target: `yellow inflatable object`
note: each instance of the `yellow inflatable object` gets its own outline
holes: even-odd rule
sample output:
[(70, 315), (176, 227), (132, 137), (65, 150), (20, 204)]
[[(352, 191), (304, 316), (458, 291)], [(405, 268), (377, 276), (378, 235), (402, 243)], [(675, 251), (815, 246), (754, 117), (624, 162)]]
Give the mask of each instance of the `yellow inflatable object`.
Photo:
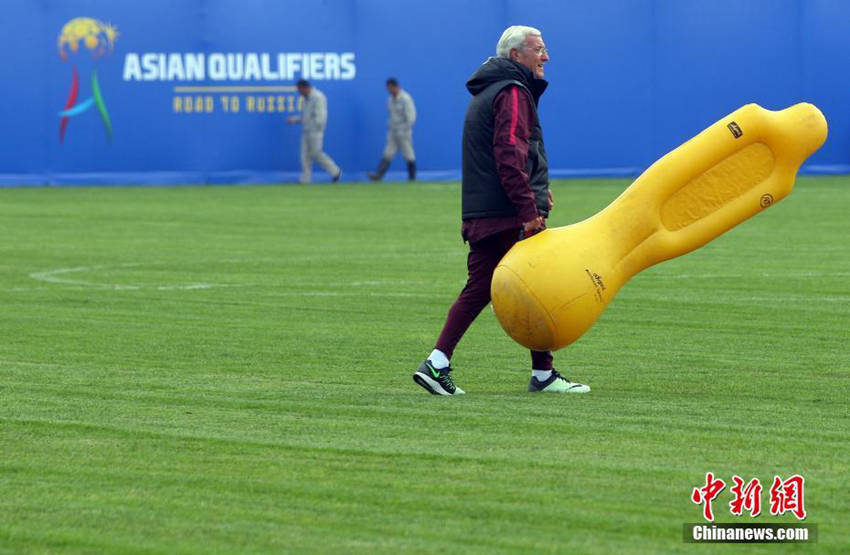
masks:
[(494, 272), (491, 288), (493, 308), (503, 328), (517, 342), (534, 350), (557, 350), (572, 343), (589, 329), (622, 285), (634, 274), (654, 264), (690, 252), (790, 194), (800, 164), (824, 143), (828, 126), (822, 113), (813, 104), (801, 103), (780, 111), (769, 111), (755, 104), (745, 105), (658, 160), (605, 209), (587, 220), (565, 227), (549, 229), (516, 244), (504, 257)]

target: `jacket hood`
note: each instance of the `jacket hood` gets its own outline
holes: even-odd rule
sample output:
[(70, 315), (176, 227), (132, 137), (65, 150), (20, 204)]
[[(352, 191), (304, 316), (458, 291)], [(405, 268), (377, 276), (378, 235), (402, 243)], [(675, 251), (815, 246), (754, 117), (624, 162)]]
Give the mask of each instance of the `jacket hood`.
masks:
[(473, 96), (480, 93), (493, 83), (506, 80), (515, 80), (525, 85), (531, 92), (536, 103), (549, 84), (546, 80), (536, 78), (530, 69), (508, 58), (496, 57), (490, 57), (476, 70), (466, 83), (466, 87)]

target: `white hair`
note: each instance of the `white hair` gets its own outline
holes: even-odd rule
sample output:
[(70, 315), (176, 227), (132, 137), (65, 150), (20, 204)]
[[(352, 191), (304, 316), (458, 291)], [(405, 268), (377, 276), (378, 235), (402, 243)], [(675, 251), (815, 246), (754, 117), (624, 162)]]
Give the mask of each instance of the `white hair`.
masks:
[(496, 53), (497, 57), (509, 58), (511, 49), (522, 49), (524, 45), (527, 36), (542, 36), (541, 32), (537, 29), (532, 27), (519, 25), (514, 25), (507, 28), (503, 33), (497, 44)]

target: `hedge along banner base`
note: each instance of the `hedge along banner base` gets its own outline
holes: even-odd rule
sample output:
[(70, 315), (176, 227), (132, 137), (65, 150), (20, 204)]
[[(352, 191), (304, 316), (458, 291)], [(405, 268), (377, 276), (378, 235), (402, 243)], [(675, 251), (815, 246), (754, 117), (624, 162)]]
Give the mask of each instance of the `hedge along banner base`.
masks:
[[(0, 141), (0, 185), (248, 183), (294, 182), (299, 171), (300, 128), (284, 122), (301, 107), (294, 81), (305, 77), (328, 96), (329, 118), (323, 147), (343, 168), (343, 180), (362, 180), (380, 157), (386, 136), (386, 78), (395, 76), (415, 100), (419, 117), (413, 133), (420, 179), (457, 180), (460, 170), (460, 137), (468, 97), (464, 81), (493, 52), (500, 33), (527, 9), (520, 1), (470, 0), (468, 14), (446, 20), (442, 14), (455, 5), (445, 0), (400, 3), (335, 0), (319, 3), (273, 3), (197, 0), (152, 0), (143, 5), (95, 0), (49, 3), (14, 0), (3, 6), (11, 43), (31, 46), (3, 51), (4, 71), (26, 85), (0, 89), (0, 112), (5, 130)], [(530, 24), (542, 29), (551, 57), (545, 71), (550, 84), (539, 105), (552, 177), (623, 177), (637, 175), (660, 156), (713, 121), (715, 115), (752, 101), (773, 110), (805, 100), (819, 105), (837, 130), (802, 173), (850, 173), (850, 125), (843, 91), (850, 90), (850, 35), (850, 4), (756, 1), (757, 11), (748, 3), (726, 2), (698, 7), (680, 3), (626, 3), (613, 10), (604, 2), (578, 8), (556, 0), (540, 0)], [(389, 170), (405, 180), (405, 164), (399, 156)], [(456, 38), (449, 42), (433, 40), (435, 28)], [(615, 31), (601, 37), (595, 30), (603, 26)]]

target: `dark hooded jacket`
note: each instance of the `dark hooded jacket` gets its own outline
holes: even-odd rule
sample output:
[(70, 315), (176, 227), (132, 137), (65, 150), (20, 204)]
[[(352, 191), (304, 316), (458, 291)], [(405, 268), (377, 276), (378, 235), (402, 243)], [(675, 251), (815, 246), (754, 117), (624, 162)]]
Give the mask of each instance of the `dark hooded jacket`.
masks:
[(531, 120), (528, 156), (524, 170), (535, 198), (535, 204), (540, 215), (547, 217), (549, 209), (548, 190), (548, 164), (536, 108), (538, 101), (548, 84), (545, 80), (536, 78), (528, 68), (507, 58), (489, 58), (471, 77), (465, 86), (473, 96), (469, 103), (465, 119), (462, 143), (462, 219), (469, 219), (512, 216), (518, 215), (517, 209), (510, 201), (502, 185), (495, 158), (494, 147), (494, 118), (493, 102), (500, 91), (510, 85), (516, 85), (526, 90), (533, 100), (533, 115)]

